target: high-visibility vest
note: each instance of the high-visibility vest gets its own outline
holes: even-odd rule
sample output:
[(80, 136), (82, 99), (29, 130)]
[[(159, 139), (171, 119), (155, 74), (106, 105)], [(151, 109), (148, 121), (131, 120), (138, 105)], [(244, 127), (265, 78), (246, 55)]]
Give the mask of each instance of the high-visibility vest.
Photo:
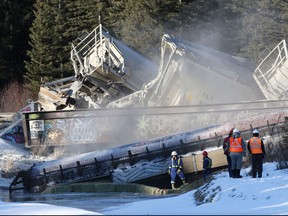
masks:
[(230, 146), (229, 151), (232, 152), (238, 153), (240, 152), (244, 152), (243, 148), (242, 147), (242, 137), (236, 138), (234, 139), (232, 136), (230, 139)]
[[(211, 168), (212, 166), (212, 159), (208, 157), (204, 157), (203, 160), (203, 169)], [(207, 167), (204, 167), (205, 161), (208, 161)]]
[(183, 167), (182, 166), (182, 162), (180, 157), (178, 158), (176, 159), (178, 160), (173, 160), (175, 159), (171, 158), (171, 166), (170, 164), (169, 169), (174, 168), (178, 168), (182, 169)]
[(252, 154), (262, 154), (263, 152), (261, 146), (261, 139), (257, 137), (254, 137), (249, 140), (250, 148)]

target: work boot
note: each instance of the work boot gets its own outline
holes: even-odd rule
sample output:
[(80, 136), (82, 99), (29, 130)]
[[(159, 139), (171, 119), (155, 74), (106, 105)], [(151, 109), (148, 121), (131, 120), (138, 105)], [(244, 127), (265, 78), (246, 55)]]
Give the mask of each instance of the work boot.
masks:
[(232, 178), (233, 177), (232, 170), (229, 172), (229, 177)]
[(183, 185), (187, 185), (188, 184), (185, 179), (182, 179), (182, 181)]
[(236, 171), (236, 178), (241, 178), (244, 177), (240, 175), (240, 170), (238, 169), (236, 169), (235, 173)]
[(175, 189), (175, 184), (173, 183), (171, 183), (172, 189), (175, 190), (176, 188)]
[(234, 169), (235, 170), (231, 170), (232, 176), (232, 178), (236, 178), (236, 170)]

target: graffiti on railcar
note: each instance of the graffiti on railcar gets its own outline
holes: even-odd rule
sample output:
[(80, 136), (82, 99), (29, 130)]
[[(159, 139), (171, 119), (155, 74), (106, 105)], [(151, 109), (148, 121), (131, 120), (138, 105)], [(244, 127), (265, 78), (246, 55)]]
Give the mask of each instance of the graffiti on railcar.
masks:
[(99, 138), (105, 129), (106, 125), (108, 125), (107, 120), (103, 119), (95, 118), (91, 118), (85, 117), (87, 118), (75, 118), (63, 119), (39, 120), (29, 121), (30, 127), (30, 135), (31, 139), (38, 139), (42, 144), (49, 145), (55, 145), (55, 144), (59, 145), (74, 144), (91, 143), (95, 143)]
[(178, 115), (171, 115), (168, 117), (165, 115), (146, 116), (142, 116), (138, 118), (137, 129), (138, 130), (137, 135), (138, 138), (145, 137), (152, 137), (156, 135), (158, 136), (165, 135), (171, 133), (177, 133), (182, 131), (185, 130), (186, 126), (189, 122), (189, 118), (176, 114)]
[(98, 126), (97, 122), (95, 118), (89, 118), (91, 119), (85, 118), (80, 118), (76, 119), (71, 119), (69, 130), (70, 129), (69, 133), (70, 140), (73, 144), (88, 143), (94, 142), (97, 140), (98, 136), (98, 132), (97, 130)]
[(15, 126), (1, 136), (2, 139), (5, 139), (11, 142), (13, 142), (17, 144), (23, 144), (25, 141), (24, 137), (23, 128), (22, 126), (17, 125)]

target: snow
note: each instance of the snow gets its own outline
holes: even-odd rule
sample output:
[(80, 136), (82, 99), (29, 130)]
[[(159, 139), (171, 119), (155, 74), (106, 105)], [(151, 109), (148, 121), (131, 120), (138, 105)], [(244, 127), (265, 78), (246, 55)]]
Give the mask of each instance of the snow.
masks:
[(102, 215), (99, 213), (93, 212), (75, 208), (68, 207), (64, 207), (45, 204), (41, 204), (19, 203), (14, 203), (0, 202), (0, 214), (3, 215)]
[(246, 175), (251, 168), (243, 169), (241, 173), (244, 177), (240, 179), (234, 179), (229, 177), (227, 172), (222, 172), (214, 175), (215, 179), (210, 182), (209, 184), (202, 186), (201, 191), (206, 193), (206, 199), (212, 197), (212, 202), (203, 204), (197, 206), (194, 196), (196, 189), (176, 197), (142, 201), (128, 204), (118, 207), (110, 207), (101, 213), (108, 215), (151, 215), (195, 215), (236, 215), (269, 215), (273, 214), (280, 215), (288, 215), (288, 199), (287, 195), (288, 189), (288, 170), (276, 170), (276, 164), (272, 163), (265, 163), (264, 168), (263, 177), (254, 179)]
[[(252, 179), (249, 175), (250, 167), (240, 170), (244, 178), (238, 179), (229, 178), (227, 171), (220, 172), (213, 175), (214, 179), (211, 182), (204, 185), (198, 190), (193, 190), (183, 194), (175, 196), (154, 199), (134, 202), (117, 206), (112, 206), (104, 208), (101, 212), (88, 211), (83, 209), (37, 203), (21, 202), (6, 202), (0, 201), (0, 215), (59, 215), (63, 214), (67, 215), (71, 214), (76, 215), (95, 215), (99, 214), (110, 215), (183, 215), (189, 215), (193, 214), (198, 215), (230, 215), (234, 214), (243, 215), (249, 215), (253, 214), (262, 215), (288, 215), (288, 169), (276, 170), (276, 163), (264, 163), (263, 177)], [(8, 160), (13, 161), (14, 166), (19, 166), (20, 169), (26, 166), (28, 167), (36, 161), (40, 161), (44, 158), (34, 156), (18, 146), (14, 146), (0, 139), (0, 149), (1, 153), (0, 162), (0, 171), (3, 172), (3, 166)], [(8, 188), (12, 179), (0, 177), (0, 187), (4, 190)], [(205, 195), (204, 203), (199, 205), (194, 195), (200, 191)]]

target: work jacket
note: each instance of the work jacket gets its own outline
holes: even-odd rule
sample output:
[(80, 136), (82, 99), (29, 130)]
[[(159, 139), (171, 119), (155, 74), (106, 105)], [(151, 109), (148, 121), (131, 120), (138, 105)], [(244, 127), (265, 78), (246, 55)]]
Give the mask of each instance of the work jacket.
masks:
[(247, 147), (248, 151), (252, 154), (263, 154), (264, 156), (266, 155), (265, 148), (263, 142), (263, 140), (261, 138), (257, 137), (252, 137), (249, 141)]
[(207, 156), (205, 157), (203, 157), (203, 170), (210, 169), (212, 166), (212, 159)]
[(244, 138), (240, 137), (236, 138), (231, 137), (230, 140), (230, 145), (229, 152), (234, 153), (239, 153), (244, 152), (244, 150), (242, 144), (243, 140), (242, 139)]
[(254, 137), (250, 139), (249, 142), (250, 147), (252, 155), (253, 154), (262, 154), (263, 152), (261, 146), (261, 139), (257, 137)]
[(225, 156), (226, 155), (230, 154), (229, 153), (228, 149), (229, 150), (228, 148), (227, 148), (229, 140), (231, 136), (228, 136), (224, 139), (223, 143), (223, 147), (222, 145)]
[(171, 159), (169, 167), (169, 170), (171, 170), (171, 172), (174, 171), (176, 171), (180, 169), (181, 171), (183, 168), (183, 162), (181, 158), (179, 157), (177, 157), (175, 161), (172, 157)]

